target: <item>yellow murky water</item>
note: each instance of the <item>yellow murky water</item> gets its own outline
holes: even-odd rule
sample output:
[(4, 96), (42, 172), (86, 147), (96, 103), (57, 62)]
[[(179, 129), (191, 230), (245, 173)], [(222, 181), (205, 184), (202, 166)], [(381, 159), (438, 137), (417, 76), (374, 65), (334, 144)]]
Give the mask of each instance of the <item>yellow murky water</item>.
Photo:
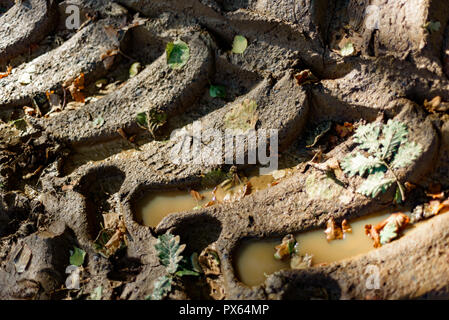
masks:
[[(373, 242), (365, 233), (364, 225), (369, 224), (375, 225), (390, 216), (391, 213), (378, 213), (371, 215), (355, 219), (349, 222), (352, 228), (352, 233), (346, 233), (344, 239), (340, 240), (327, 241), (324, 229), (310, 231), (299, 234), (295, 237), (299, 244), (300, 254), (313, 254), (312, 264), (329, 263), (341, 260), (365, 253), (374, 249)], [(235, 266), (238, 277), (243, 283), (249, 286), (259, 285), (265, 281), (266, 276), (280, 270), (286, 269), (290, 269), (289, 258), (285, 261), (279, 261), (274, 258), (275, 246), (281, 244), (281, 239), (271, 239), (269, 240), (249, 240), (241, 244), (235, 255)]]
[[(152, 191), (140, 199), (135, 204), (134, 209), (136, 221), (146, 226), (156, 227), (161, 222), (163, 218), (170, 214), (192, 210), (196, 207), (203, 206), (210, 202), (213, 197), (212, 189), (198, 191), (204, 198), (199, 201), (194, 199), (188, 190)], [(216, 198), (220, 203), (227, 200), (232, 201), (233, 196), (238, 196), (245, 186), (247, 181), (228, 190), (219, 187), (215, 193)], [(251, 193), (264, 189), (270, 186), (274, 179), (272, 175), (264, 175), (262, 176), (251, 176), (248, 180), (251, 184)]]
[(204, 191), (199, 193), (205, 197), (199, 201), (195, 200), (187, 190), (173, 190), (171, 191), (165, 191), (161, 192), (153, 191), (138, 201), (137, 202), (135, 208), (136, 220), (146, 226), (156, 227), (162, 220), (166, 216), (172, 213), (188, 211), (198, 206), (206, 205), (213, 197), (211, 190)]

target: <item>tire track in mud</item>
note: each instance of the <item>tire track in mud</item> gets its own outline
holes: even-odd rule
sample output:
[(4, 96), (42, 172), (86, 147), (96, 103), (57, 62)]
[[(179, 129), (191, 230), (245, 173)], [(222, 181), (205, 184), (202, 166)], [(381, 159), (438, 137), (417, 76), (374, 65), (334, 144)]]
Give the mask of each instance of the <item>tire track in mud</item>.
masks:
[[(420, 29), (418, 33), (392, 33), (381, 27), (377, 38), (384, 51), (374, 50), (375, 57), (365, 56), (342, 57), (332, 50), (331, 40), (324, 37), (324, 30), (334, 33), (346, 21), (320, 12), (329, 1), (307, 2), (300, 11), (280, 2), (251, 1), (246, 4), (227, 7), (220, 1), (153, 1), (150, 6), (144, 1), (120, 0), (122, 4), (152, 19), (145, 24), (133, 30), (122, 46), (136, 51), (142, 38), (154, 40), (145, 50), (151, 51), (147, 66), (135, 77), (127, 81), (116, 91), (75, 111), (66, 110), (51, 118), (27, 119), (36, 129), (75, 150), (84, 147), (85, 158), (69, 170), (50, 169), (41, 176), (39, 198), (52, 222), (49, 240), (43, 240), (34, 234), (25, 237), (24, 242), (37, 247), (36, 256), (41, 257), (65, 250), (76, 243), (87, 251), (92, 281), (84, 290), (90, 290), (102, 283), (109, 297), (113, 292), (123, 298), (140, 299), (151, 293), (154, 281), (162, 272), (154, 247), (157, 234), (173, 229), (194, 250), (200, 251), (214, 244), (222, 262), (222, 277), (228, 299), (303, 297), (304, 292), (295, 288), (318, 282), (336, 297), (366, 297), (364, 288), (352, 285), (360, 278), (362, 268), (379, 256), (394, 262), (385, 265), (396, 272), (406, 263), (402, 253), (416, 251), (415, 256), (426, 251), (434, 240), (426, 235), (426, 229), (416, 231), (423, 244), (409, 247), (410, 235), (374, 253), (319, 269), (285, 272), (269, 278), (264, 285), (251, 289), (242, 285), (236, 277), (232, 261), (233, 252), (242, 239), (250, 237), (262, 239), (274, 235), (299, 232), (323, 226), (330, 217), (338, 219), (360, 216), (389, 206), (393, 197), (393, 190), (372, 200), (354, 192), (362, 180), (351, 177), (348, 189), (335, 188), (334, 195), (352, 199), (346, 202), (310, 197), (307, 191), (307, 180), (322, 173), (314, 169), (296, 173), (277, 185), (233, 203), (168, 216), (154, 230), (140, 225), (134, 219), (132, 203), (143, 190), (196, 186), (201, 181), (200, 174), (214, 168), (202, 165), (176, 165), (170, 162), (169, 154), (174, 145), (149, 138), (140, 147), (140, 151), (124, 147), (125, 143), (114, 143), (120, 138), (117, 129), (124, 129), (129, 135), (142, 133), (135, 121), (135, 114), (148, 108), (164, 111), (169, 117), (168, 129), (188, 128), (194, 120), (201, 120), (205, 128), (224, 130), (226, 115), (245, 99), (257, 101), (258, 129), (280, 129), (280, 145), (286, 149), (302, 138), (308, 127), (325, 120), (358, 122), (394, 119), (403, 121), (410, 128), (412, 139), (424, 146), (424, 151), (411, 167), (399, 172), (400, 181), (419, 181), (430, 172), (438, 155), (440, 142), (433, 120), (426, 116), (419, 103), (436, 95), (449, 102), (449, 83), (435, 59), (435, 48), (443, 48), (443, 40)], [(91, 22), (60, 47), (18, 67), (14, 73), (0, 81), (0, 108), (17, 108), (29, 103), (32, 97), (50, 90), (60, 90), (64, 82), (84, 72), (90, 83), (107, 74), (100, 54), (114, 47), (114, 42), (104, 31), (104, 26), (121, 23), (123, 16), (118, 15)], [(118, 267), (115, 263), (96, 254), (93, 242), (101, 220), (98, 215), (111, 200), (119, 204), (107, 210), (122, 214), (131, 237), (125, 258), (135, 261), (139, 271), (117, 291), (112, 288), (110, 270)], [(7, 285), (0, 296), (28, 297), (32, 293), (46, 299), (56, 284), (62, 284), (61, 274), (49, 274), (41, 271), (53, 268), (61, 273), (61, 262), (52, 260), (45, 264), (31, 264), (28, 271), (21, 275), (12, 272), (15, 253), (22, 245), (16, 242), (5, 260), (3, 274)], [(249, 83), (236, 90), (231, 100), (211, 103), (203, 95), (209, 82), (221, 74), (217, 65), (223, 62), (235, 71), (237, 81)], [(187, 42), (191, 51), (189, 63), (181, 72), (172, 70), (165, 64), (164, 44), (179, 38)], [(250, 44), (244, 55), (233, 55), (226, 51), (235, 34), (245, 34)], [(415, 286), (405, 287), (395, 281), (396, 291), (388, 288), (381, 292), (384, 298), (417, 297)], [(322, 79), (319, 83), (297, 86), (294, 73), (309, 68)], [(44, 293), (32, 287), (12, 291), (12, 283), (28, 277), (43, 285)], [(30, 65), (36, 68), (36, 77), (31, 85), (23, 87), (17, 84), (20, 75), (28, 73)], [(323, 156), (327, 160), (341, 160), (346, 153), (333, 150)], [(442, 234), (448, 217), (440, 216), (441, 224), (431, 222), (438, 236)], [(420, 280), (430, 292), (439, 276), (433, 272), (431, 278)], [(363, 20), (363, 8), (347, 12), (349, 20)], [(427, 8), (423, 8), (409, 23), (427, 21)], [(104, 126), (95, 128), (89, 115), (104, 117)], [(365, 39), (365, 46), (373, 35), (362, 28), (357, 36)], [(113, 191), (107, 188), (111, 178), (121, 181)], [(409, 51), (408, 59), (389, 53), (401, 50)], [(420, 47), (419, 42), (434, 40), (433, 47)], [(437, 243), (442, 248), (449, 243), (444, 235)], [(407, 7), (391, 20), (398, 24)], [(395, 3), (388, 1), (388, 5), (381, 10), (394, 11)], [(441, 264), (440, 255), (431, 255), (433, 264)], [(420, 264), (418, 269), (425, 275), (426, 265)], [(178, 293), (174, 297), (186, 297), (186, 293)], [(409, 267), (407, 277), (416, 270)], [(173, 122), (181, 118), (181, 126)], [(4, 14), (0, 19), (11, 19)]]

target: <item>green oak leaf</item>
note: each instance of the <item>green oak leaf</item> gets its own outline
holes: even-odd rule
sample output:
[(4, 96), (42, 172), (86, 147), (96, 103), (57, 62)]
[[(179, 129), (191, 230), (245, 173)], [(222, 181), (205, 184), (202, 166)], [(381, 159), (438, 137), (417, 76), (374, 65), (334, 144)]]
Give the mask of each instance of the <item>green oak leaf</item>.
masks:
[(366, 196), (374, 198), (381, 192), (386, 192), (388, 188), (392, 185), (395, 180), (391, 179), (384, 178), (385, 174), (381, 171), (378, 171), (373, 174), (369, 175), (367, 179), (361, 184), (357, 191), (358, 192)]

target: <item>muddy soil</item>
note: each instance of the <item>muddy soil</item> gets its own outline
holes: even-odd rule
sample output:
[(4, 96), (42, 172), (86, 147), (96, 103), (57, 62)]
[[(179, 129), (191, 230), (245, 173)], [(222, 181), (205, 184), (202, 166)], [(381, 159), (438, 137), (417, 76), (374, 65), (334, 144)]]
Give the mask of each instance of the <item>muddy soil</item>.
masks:
[[(449, 8), (445, 0), (298, 1), (238, 0), (232, 1), (210, 0), (127, 0), (107, 1), (79, 0), (81, 26), (75, 30), (66, 30), (68, 1), (42, 0), (0, 1), (0, 72), (9, 74), (0, 79), (0, 299), (88, 299), (97, 287), (102, 287), (101, 299), (144, 299), (153, 293), (155, 281), (166, 272), (155, 247), (158, 236), (168, 231), (181, 237), (186, 256), (195, 253), (220, 261), (198, 277), (184, 277), (175, 283), (167, 299), (422, 299), (449, 296), (449, 214), (436, 215), (401, 238), (368, 253), (341, 261), (301, 270), (281, 271), (267, 277), (263, 284), (248, 288), (236, 277), (235, 250), (245, 239), (266, 239), (324, 227), (330, 218), (341, 221), (383, 210), (399, 211), (403, 208), (394, 204), (395, 190), (393, 186), (372, 199), (355, 191), (363, 183), (361, 176), (344, 177), (344, 184), (334, 182), (323, 169), (343, 160), (356, 146), (351, 135), (308, 149), (306, 141), (323, 122), (360, 124), (398, 120), (408, 127), (410, 139), (422, 146), (422, 152), (410, 165), (395, 172), (398, 180), (414, 187), (409, 190), (403, 207), (414, 208), (428, 202), (426, 191), (439, 184), (444, 192), (449, 189)], [(133, 210), (135, 203), (147, 193), (163, 190), (198, 189), (212, 182), (206, 179), (215, 170), (243, 172), (249, 165), (174, 163), (170, 155), (176, 143), (168, 137), (176, 129), (192, 130), (193, 123), (201, 121), (203, 131), (212, 128), (224, 132), (229, 125), (228, 115), (249, 101), (257, 103), (256, 119), (248, 119), (256, 130), (277, 129), (282, 167), (294, 169), (272, 186), (234, 201), (167, 216), (154, 228), (140, 224)], [(124, 245), (109, 255), (98, 246), (99, 235), (105, 230), (103, 214), (119, 216), (126, 231), (121, 234)], [(173, 69), (166, 63), (166, 43), (181, 39), (190, 47), (190, 57), (183, 69)], [(87, 252), (80, 272), (81, 288), (67, 289), (66, 272), (74, 246)], [(139, 112), (163, 114), (167, 120), (154, 130), (145, 130), (135, 119)], [(375, 289), (365, 286), (366, 268), (371, 265), (379, 266), (381, 286)], [(231, 53), (234, 36), (243, 35), (249, 42), (244, 54)], [(209, 93), (210, 84), (225, 85), (227, 92), (225, 98), (212, 98)], [(295, 75), (308, 69), (315, 80), (300, 82)], [(131, 78), (127, 73), (134, 61), (143, 65), (139, 73)], [(78, 101), (72, 91), (82, 90), (85, 102)], [(432, 109), (428, 102), (438, 96), (442, 101)]]

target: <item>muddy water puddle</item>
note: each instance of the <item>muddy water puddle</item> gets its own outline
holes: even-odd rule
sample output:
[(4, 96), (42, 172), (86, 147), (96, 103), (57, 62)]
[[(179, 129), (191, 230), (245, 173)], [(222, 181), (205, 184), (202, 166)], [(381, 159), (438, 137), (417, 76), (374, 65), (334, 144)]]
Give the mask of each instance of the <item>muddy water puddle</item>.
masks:
[(257, 191), (265, 189), (272, 185), (275, 180), (272, 175), (263, 175), (259, 176), (252, 174), (246, 178), (242, 178), (233, 185), (221, 184), (215, 188), (206, 189), (198, 191), (200, 197), (192, 195), (190, 190), (170, 190), (162, 191), (152, 190), (136, 201), (134, 207), (135, 219), (140, 223), (146, 226), (155, 227), (161, 222), (163, 218), (170, 214), (194, 210), (203, 207), (215, 205), (219, 205), (220, 203), (236, 201)]
[[(366, 253), (374, 249), (372, 240), (366, 235), (364, 226), (367, 224), (375, 225), (389, 217), (392, 214), (383, 212), (370, 215), (352, 220), (350, 224), (352, 228), (352, 233), (345, 233), (344, 239), (340, 240), (327, 241), (324, 229), (314, 230), (295, 235), (299, 248), (299, 253), (303, 255), (307, 254), (312, 255), (312, 267), (324, 263), (330, 263)], [(245, 284), (249, 286), (254, 286), (263, 283), (266, 279), (266, 275), (269, 275), (277, 271), (290, 269), (290, 260), (276, 260), (274, 257), (275, 247), (281, 243), (281, 239), (256, 240), (247, 240), (241, 244), (236, 253), (235, 258), (235, 267), (238, 278)], [(413, 228), (408, 228), (403, 232), (405, 233)]]

